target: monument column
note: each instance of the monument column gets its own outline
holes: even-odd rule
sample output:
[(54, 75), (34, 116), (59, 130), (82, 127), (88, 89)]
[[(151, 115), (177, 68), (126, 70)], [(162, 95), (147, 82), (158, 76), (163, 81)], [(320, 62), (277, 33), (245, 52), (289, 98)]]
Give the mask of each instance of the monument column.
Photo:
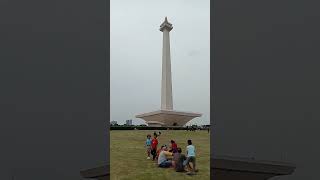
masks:
[(166, 17), (164, 22), (160, 25), (160, 29), (163, 33), (163, 37), (162, 58), (162, 74), (161, 95), (161, 109), (164, 110), (173, 110), (172, 86), (171, 67), (170, 46), (170, 41), (169, 32), (173, 29), (172, 24), (168, 22), (167, 17)]

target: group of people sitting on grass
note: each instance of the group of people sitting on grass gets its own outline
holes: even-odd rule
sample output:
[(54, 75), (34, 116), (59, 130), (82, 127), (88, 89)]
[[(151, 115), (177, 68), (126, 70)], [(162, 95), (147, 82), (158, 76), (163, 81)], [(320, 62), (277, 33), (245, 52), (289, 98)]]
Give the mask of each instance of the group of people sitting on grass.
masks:
[(189, 172), (186, 174), (192, 175), (196, 173), (194, 172), (197, 172), (196, 168), (195, 147), (196, 146), (192, 145), (192, 140), (187, 140), (186, 153), (186, 155), (182, 154), (182, 150), (173, 139), (170, 143), (170, 147), (167, 147), (167, 145), (162, 145), (160, 149), (157, 149), (158, 145), (158, 134), (155, 133), (153, 139), (151, 139), (151, 135), (147, 135), (146, 145), (147, 151), (147, 159), (151, 159), (150, 156), (152, 155), (153, 162), (155, 160), (157, 160), (158, 167), (163, 168), (170, 168), (170, 167), (174, 168), (176, 172), (184, 172), (188, 171)]

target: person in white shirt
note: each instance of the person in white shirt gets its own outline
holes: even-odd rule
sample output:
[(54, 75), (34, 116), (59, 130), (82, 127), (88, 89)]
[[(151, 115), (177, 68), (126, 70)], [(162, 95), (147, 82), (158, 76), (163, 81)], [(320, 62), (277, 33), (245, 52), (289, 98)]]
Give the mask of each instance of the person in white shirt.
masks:
[[(195, 147), (196, 146), (192, 145), (192, 141), (190, 140), (187, 141), (188, 145), (186, 148), (187, 150), (187, 158), (184, 163), (184, 165), (187, 165), (191, 170), (192, 171), (187, 174), (191, 175), (195, 174), (196, 170), (196, 158)], [(191, 169), (190, 163), (189, 165), (190, 161), (191, 162), (193, 166)]]
[(163, 146), (160, 153), (159, 152), (158, 162), (158, 166), (162, 168), (167, 168), (172, 166), (172, 161), (167, 158), (169, 156), (173, 156), (173, 153), (169, 152), (166, 146)]

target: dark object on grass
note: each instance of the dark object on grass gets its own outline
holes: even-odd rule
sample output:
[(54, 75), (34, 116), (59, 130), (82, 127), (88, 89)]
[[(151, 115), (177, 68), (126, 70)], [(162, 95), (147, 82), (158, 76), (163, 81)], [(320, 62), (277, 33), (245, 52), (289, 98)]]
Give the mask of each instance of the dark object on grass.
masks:
[[(236, 179), (241, 180), (239, 179), (252, 180), (266, 180), (276, 176), (289, 175), (293, 173), (295, 169), (295, 166), (291, 164), (277, 162), (263, 161), (258, 161), (249, 159), (226, 157), (216, 157), (211, 160), (211, 169), (214, 171), (211, 175), (211, 179), (225, 180)], [(109, 166), (103, 166), (101, 167), (95, 168), (81, 171), (80, 173), (83, 178), (87, 178), (101, 180), (109, 179), (110, 175)]]

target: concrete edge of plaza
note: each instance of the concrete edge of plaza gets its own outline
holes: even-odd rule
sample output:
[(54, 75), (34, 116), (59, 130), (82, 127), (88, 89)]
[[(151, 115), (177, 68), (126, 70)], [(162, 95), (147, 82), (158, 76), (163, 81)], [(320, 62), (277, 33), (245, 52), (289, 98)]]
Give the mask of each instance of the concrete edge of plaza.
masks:
[[(224, 180), (239, 180), (243, 179), (248, 180), (266, 180), (271, 178), (277, 176), (289, 175), (293, 173), (296, 168), (294, 164), (288, 163), (279, 162), (271, 161), (263, 161), (251, 159), (232, 157), (222, 156), (218, 156), (211, 159), (211, 169), (213, 173), (211, 177), (215, 179)], [(110, 169), (108, 164), (104, 166), (98, 167), (90, 169), (80, 171), (81, 176), (84, 178), (88, 178), (100, 180), (110, 179)]]
[(223, 156), (218, 156), (211, 159), (211, 167), (213, 174), (213, 178), (221, 180), (231, 180), (235, 179), (240, 180), (266, 180), (276, 176), (290, 175), (295, 171), (296, 167), (294, 164), (290, 163), (271, 161), (267, 161), (259, 160), (244, 158), (233, 157)]

